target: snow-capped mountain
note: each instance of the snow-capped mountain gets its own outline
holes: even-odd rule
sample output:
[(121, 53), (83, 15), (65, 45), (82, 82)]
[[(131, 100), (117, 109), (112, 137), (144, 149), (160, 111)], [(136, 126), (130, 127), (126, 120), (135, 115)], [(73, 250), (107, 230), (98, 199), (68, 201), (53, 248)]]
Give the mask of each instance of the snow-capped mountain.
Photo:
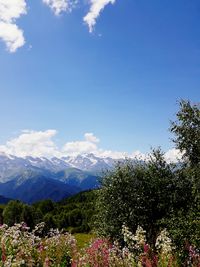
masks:
[(83, 171), (95, 172), (99, 172), (103, 170), (112, 168), (112, 167), (115, 162), (112, 158), (102, 158), (98, 157), (93, 154), (89, 154), (79, 155), (75, 157), (70, 156), (59, 158), (54, 157), (50, 159), (43, 157), (39, 158), (39, 157), (35, 158), (30, 156), (25, 158), (4, 154), (0, 154), (0, 182), (5, 182), (25, 171), (28, 169), (37, 172), (49, 172), (54, 173), (70, 168), (75, 168), (79, 169)]
[(88, 171), (101, 171), (106, 169), (110, 169), (114, 164), (115, 162), (116, 161), (111, 158), (107, 157), (108, 158), (103, 158), (95, 156), (95, 155), (91, 153), (89, 154), (85, 154), (72, 157), (73, 156), (64, 157), (61, 159), (73, 167), (83, 170)]
[(25, 158), (25, 159), (27, 162), (27, 163), (35, 167), (51, 171), (52, 172), (57, 172), (64, 169), (71, 167), (72, 166), (65, 161), (61, 159), (54, 157), (50, 159), (48, 159), (44, 157), (38, 158), (38, 157), (36, 158), (30, 156)]
[(31, 157), (31, 156), (23, 158), (1, 153), (0, 156), (0, 194), (5, 197), (22, 200), (30, 203), (41, 199), (50, 198), (54, 200), (60, 200), (64, 197), (68, 196), (81, 191), (96, 188), (99, 186), (99, 181), (102, 170), (110, 169), (116, 161), (111, 158), (101, 158), (91, 154), (79, 155), (75, 157), (68, 156), (61, 158), (54, 157), (50, 159), (43, 157)]
[(0, 182), (5, 182), (11, 179), (11, 177), (13, 177), (22, 172), (28, 169), (34, 168), (33, 167), (26, 159), (13, 156), (1, 153), (0, 156)]

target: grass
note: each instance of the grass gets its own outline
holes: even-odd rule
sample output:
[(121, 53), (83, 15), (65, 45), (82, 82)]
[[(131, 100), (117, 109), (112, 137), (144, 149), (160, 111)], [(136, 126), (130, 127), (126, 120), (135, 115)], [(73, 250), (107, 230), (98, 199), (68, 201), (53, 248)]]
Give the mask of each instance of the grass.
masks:
[(95, 237), (95, 235), (91, 233), (85, 234), (87, 233), (75, 233), (77, 234), (73, 234), (77, 241), (77, 245), (79, 249), (81, 249), (87, 246), (91, 240), (92, 239), (96, 238)]

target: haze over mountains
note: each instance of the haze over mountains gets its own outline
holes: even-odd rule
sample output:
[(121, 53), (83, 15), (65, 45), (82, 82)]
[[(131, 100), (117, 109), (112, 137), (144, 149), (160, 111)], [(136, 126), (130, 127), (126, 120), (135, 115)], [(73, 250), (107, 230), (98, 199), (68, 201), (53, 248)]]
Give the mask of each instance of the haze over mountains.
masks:
[(93, 154), (86, 154), (73, 157), (69, 156), (61, 158), (55, 158), (49, 159), (44, 157), (38, 158), (29, 156), (24, 158), (6, 154), (1, 152), (0, 157), (0, 195), (9, 198), (21, 200), (28, 203), (32, 203), (36, 201), (49, 198), (55, 201), (57, 201), (81, 191), (96, 188), (99, 186), (99, 180), (102, 170), (110, 169), (114, 164), (115, 160), (111, 158), (102, 158), (98, 157)]

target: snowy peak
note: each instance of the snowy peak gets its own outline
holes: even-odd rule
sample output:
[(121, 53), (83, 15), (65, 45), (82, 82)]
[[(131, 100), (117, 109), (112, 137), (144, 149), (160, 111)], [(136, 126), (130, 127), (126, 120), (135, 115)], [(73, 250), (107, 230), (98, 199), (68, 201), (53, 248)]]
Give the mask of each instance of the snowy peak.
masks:
[(55, 172), (71, 167), (68, 163), (58, 158), (54, 157), (52, 159), (48, 159), (44, 157), (39, 158), (29, 157), (31, 156), (27, 157), (26, 158), (27, 162), (31, 165), (35, 167), (50, 171)]
[(83, 171), (94, 172), (99, 172), (103, 170), (112, 168), (115, 162), (112, 158), (102, 158), (98, 157), (93, 154), (89, 154), (79, 155), (74, 157), (68, 156), (61, 158), (54, 157), (50, 159), (44, 157), (38, 158), (40, 157), (33, 157), (29, 156), (24, 158), (4, 154), (0, 153), (0, 182), (5, 182), (23, 173), (31, 172), (42, 173), (50, 173), (52, 174), (70, 168), (75, 168), (79, 169)]
[(83, 170), (88, 171), (100, 171), (104, 169), (108, 169), (112, 167), (115, 161), (111, 158), (102, 158), (98, 157), (91, 153), (90, 154), (86, 154), (80, 155), (73, 157), (72, 156), (64, 157), (61, 159), (73, 167)]

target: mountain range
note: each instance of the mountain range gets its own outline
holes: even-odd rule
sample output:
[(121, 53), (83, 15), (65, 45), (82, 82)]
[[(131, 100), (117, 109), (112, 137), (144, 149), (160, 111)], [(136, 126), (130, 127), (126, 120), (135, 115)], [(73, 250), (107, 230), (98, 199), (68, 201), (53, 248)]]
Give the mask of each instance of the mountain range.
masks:
[(102, 158), (98, 157), (93, 154), (85, 154), (72, 157), (70, 156), (59, 158), (54, 157), (50, 159), (44, 157), (38, 158), (30, 157), (18, 157), (1, 153), (0, 156), (0, 195), (6, 198), (17, 199), (25, 202), (30, 203), (45, 199), (51, 199), (55, 201), (59, 201), (65, 198), (73, 195), (81, 191), (97, 188), (99, 185), (99, 181), (103, 170), (111, 169), (116, 161), (110, 157)]

